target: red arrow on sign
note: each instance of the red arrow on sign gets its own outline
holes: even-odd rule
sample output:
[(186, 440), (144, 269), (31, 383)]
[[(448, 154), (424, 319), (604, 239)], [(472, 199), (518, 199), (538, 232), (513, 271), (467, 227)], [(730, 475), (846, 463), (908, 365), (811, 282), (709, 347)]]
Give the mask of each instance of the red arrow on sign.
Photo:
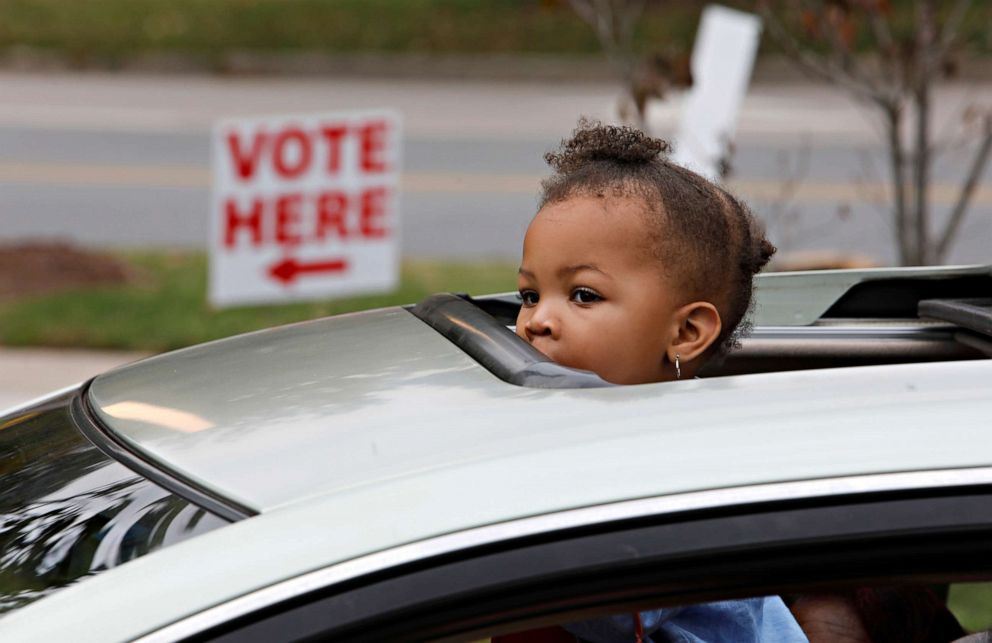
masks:
[(308, 263), (300, 262), (293, 258), (287, 258), (270, 266), (268, 272), (271, 277), (280, 281), (285, 285), (292, 283), (299, 275), (343, 272), (349, 267), (345, 259), (337, 259)]

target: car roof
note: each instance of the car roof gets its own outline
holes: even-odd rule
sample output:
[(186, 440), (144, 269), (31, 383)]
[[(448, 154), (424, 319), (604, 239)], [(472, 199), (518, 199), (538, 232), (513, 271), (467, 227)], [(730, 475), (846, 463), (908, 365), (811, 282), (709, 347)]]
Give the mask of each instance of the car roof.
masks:
[[(325, 493), (316, 493), (149, 555), (65, 589), (5, 617), (2, 629), (19, 640), (40, 640), (67, 627), (87, 634), (78, 640), (128, 640), (241, 596), (251, 608), (251, 593), (328, 569), (342, 580), (439, 553), (491, 542), (471, 533), (475, 530), (490, 540), (515, 537), (514, 523), (550, 518), (533, 534), (569, 526), (568, 511), (589, 511), (590, 522), (618, 518), (610, 507), (656, 498), (671, 500), (670, 512), (696, 508), (694, 497), (725, 491), (724, 505), (756, 501), (747, 491), (766, 487), (760, 502), (800, 498), (792, 481), (827, 482), (871, 474), (909, 475), (909, 488), (939, 487), (949, 470), (964, 474), (952, 484), (968, 485), (992, 480), (985, 465), (992, 463), (992, 438), (987, 431), (992, 364), (984, 361), (835, 369), (833, 384), (817, 371), (720, 378), (648, 386), (566, 391), (525, 391), (539, 400), (555, 400), (559, 419), (544, 424), (533, 420), (503, 427), (482, 413), (459, 417), (465, 409), (458, 403), (444, 431), (400, 441), (402, 449), (417, 448), (395, 474)], [(447, 453), (444, 464), (429, 465), (423, 459), (431, 450)], [(380, 450), (392, 462), (403, 463), (402, 454)], [(414, 418), (407, 427), (415, 433), (425, 427)], [(259, 477), (275, 480), (276, 470), (259, 471)], [(433, 549), (448, 536), (457, 540)]]
[[(39, 632), (49, 614), (59, 614), (58, 623), (98, 624), (102, 617), (116, 622), (95, 638), (128, 638), (254, 590), (334, 565), (358, 564), (364, 557), (468, 531), (651, 498), (667, 498), (772, 485), (771, 499), (791, 498), (791, 483), (879, 474), (959, 470), (992, 465), (992, 437), (986, 428), (992, 407), (992, 360), (978, 360), (772, 373), (597, 389), (532, 389), (504, 383), (404, 308), (391, 308), (319, 320), (233, 338), (153, 358), (98, 377), (89, 390), (94, 414), (133, 450), (162, 467), (260, 515), (163, 550), (56, 593), (5, 618), (5, 632)], [(778, 319), (803, 309), (801, 275), (771, 279), (781, 300)], [(829, 308), (846, 289), (833, 288), (833, 295), (816, 298), (816, 307)], [(865, 273), (853, 284), (891, 273)], [(184, 593), (193, 576), (198, 591)], [(838, 281), (851, 281), (852, 273), (838, 274)]]
[[(404, 308), (390, 308), (323, 319), (228, 339), (152, 358), (102, 375), (93, 382), (88, 395), (97, 418), (143, 457), (254, 514), (319, 496), (343, 494), (366, 486), (400, 491), (419, 480), (429, 487), (448, 470), (495, 477), (532, 468), (556, 479), (574, 465), (604, 478), (601, 485), (549, 496), (547, 506), (512, 509), (489, 520), (513, 519), (528, 511), (552, 511), (628, 498), (739, 484), (949, 466), (973, 466), (992, 462), (981, 445), (935, 451), (924, 436), (944, 423), (935, 412), (980, 426), (992, 412), (989, 361), (777, 373), (597, 389), (548, 390), (520, 387), (503, 382)], [(816, 294), (830, 289), (831, 275), (813, 274), (805, 282), (795, 275), (766, 279), (763, 285), (781, 300), (768, 316), (796, 319), (794, 309), (823, 308), (830, 299)], [(612, 474), (646, 454), (632, 443), (646, 446), (665, 471), (639, 481)], [(878, 431), (881, 418), (909, 434), (919, 430), (921, 441), (912, 442)], [(839, 271), (834, 281), (855, 281), (874, 273)], [(727, 469), (707, 445), (718, 444), (735, 465)], [(888, 454), (868, 438), (882, 435), (895, 443)], [(811, 305), (802, 305), (788, 292), (806, 292)], [(806, 457), (795, 456), (813, 443), (818, 447)]]

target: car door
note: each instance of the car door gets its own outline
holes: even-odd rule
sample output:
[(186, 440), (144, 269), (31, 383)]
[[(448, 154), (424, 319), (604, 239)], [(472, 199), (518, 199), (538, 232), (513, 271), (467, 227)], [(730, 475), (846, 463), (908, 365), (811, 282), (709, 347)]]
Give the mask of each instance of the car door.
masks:
[(163, 635), (191, 640), (469, 640), (608, 614), (750, 596), (807, 594), (869, 585), (932, 584), (992, 578), (992, 490), (986, 469), (974, 469), (780, 485), (698, 494), (625, 503), (627, 518), (615, 506), (583, 510), (581, 523), (562, 515), (538, 517), (545, 525), (562, 524), (565, 528), (534, 531), (523, 521), (444, 537), (459, 546), (443, 552), (429, 542), (407, 547), (403, 558), (384, 551), (365, 560), (366, 573), (344, 580), (332, 568), (260, 593), (234, 610), (219, 608), (164, 630)]

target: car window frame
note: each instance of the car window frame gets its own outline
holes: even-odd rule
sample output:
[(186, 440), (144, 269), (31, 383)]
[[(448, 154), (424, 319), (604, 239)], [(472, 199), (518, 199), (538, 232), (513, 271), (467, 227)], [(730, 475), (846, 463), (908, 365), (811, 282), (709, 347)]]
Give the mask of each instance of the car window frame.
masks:
[(105, 455), (172, 493), (230, 522), (235, 522), (258, 515), (257, 511), (234, 500), (212, 492), (203, 486), (158, 462), (147, 457), (103, 424), (91, 404), (89, 391), (93, 378), (83, 384), (70, 403), (69, 410), (72, 420), (79, 431)]
[[(599, 613), (804, 590), (828, 584), (961, 580), (992, 577), (992, 484), (784, 500), (690, 511), (578, 526), (553, 532), (512, 539), (403, 564), (340, 583), (314, 586), (274, 604), (263, 605), (197, 632), (187, 632), (187, 640), (265, 640), (280, 631), (284, 637), (328, 636), (338, 640), (474, 637), (580, 618)], [(789, 577), (799, 570), (804, 574), (802, 582)], [(939, 550), (940, 556), (916, 555)]]
[(96, 575), (203, 534), (230, 525), (231, 521), (133, 469), (101, 448), (81, 427), (71, 408), (81, 399), (78, 384), (12, 409), (0, 419), (0, 431), (8, 468), (1, 522), (4, 559), (0, 575), (5, 591), (0, 591), (0, 619), (9, 616)]

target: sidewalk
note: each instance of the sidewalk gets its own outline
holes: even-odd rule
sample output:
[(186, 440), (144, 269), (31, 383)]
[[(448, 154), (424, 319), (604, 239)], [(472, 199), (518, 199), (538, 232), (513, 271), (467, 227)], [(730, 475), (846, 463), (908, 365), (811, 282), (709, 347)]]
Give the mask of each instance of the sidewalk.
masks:
[(140, 359), (147, 354), (134, 352), (111, 352), (59, 349), (32, 349), (0, 347), (0, 413), (9, 408), (70, 385), (84, 381), (97, 374), (116, 366)]

